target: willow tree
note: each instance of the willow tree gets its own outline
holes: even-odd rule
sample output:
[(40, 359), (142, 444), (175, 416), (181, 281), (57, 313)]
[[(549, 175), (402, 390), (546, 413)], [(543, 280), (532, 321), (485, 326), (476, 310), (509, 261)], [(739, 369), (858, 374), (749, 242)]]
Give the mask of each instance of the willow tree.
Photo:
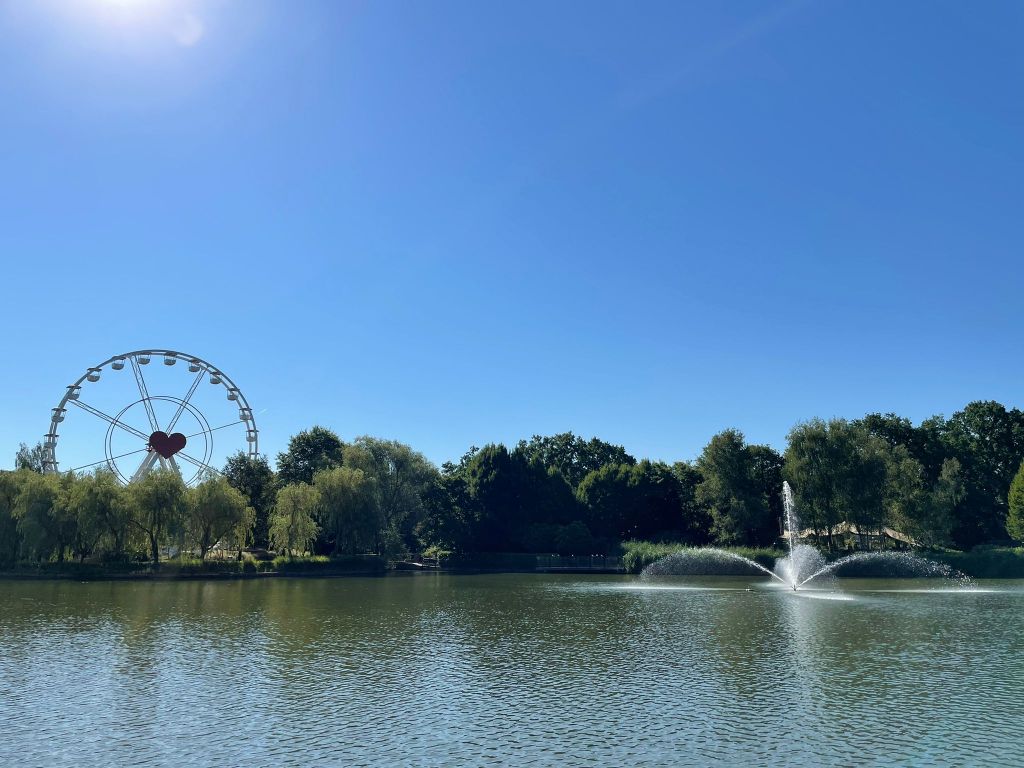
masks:
[(184, 521), (186, 489), (181, 477), (174, 471), (160, 469), (148, 473), (145, 477), (129, 486), (128, 497), (131, 523), (145, 536), (148, 542), (154, 568), (159, 568), (159, 547), (168, 532), (180, 527)]
[(270, 517), (269, 536), (271, 544), (275, 551), (290, 555), (297, 551), (302, 552), (307, 551), (317, 536), (319, 527), (314, 517), (318, 508), (320, 500), (318, 491), (307, 483), (295, 483), (286, 486), (278, 491)]
[(1019, 541), (1024, 540), (1024, 462), (1022, 462), (1011, 483), (1008, 499), (1008, 512), (1006, 522), (1006, 530), (1012, 538)]
[(20, 547), (20, 535), (18, 531), (15, 506), (26, 472), (0, 471), (0, 566), (13, 565), (17, 560)]
[(408, 547), (415, 542), (414, 532), (423, 515), (423, 498), (438, 476), (438, 471), (423, 454), (398, 441), (361, 436), (345, 448), (344, 468), (363, 471), (367, 482), (371, 483), (373, 503), (378, 517), (376, 536), (372, 546), (379, 552), (398, 546)]
[(255, 519), (255, 512), (241, 492), (236, 489), (222, 475), (207, 478), (186, 492), (186, 530), (190, 543), (199, 550), (200, 559), (204, 559), (211, 548), (223, 539), (229, 539), (235, 543), (240, 555), (252, 531)]
[(14, 512), (24, 548), (38, 559), (43, 560), (55, 555), (58, 563), (63, 563), (68, 545), (73, 541), (77, 521), (68, 504), (68, 489), (74, 481), (74, 475), (39, 474), (27, 471), (14, 505)]
[(101, 540), (106, 540), (106, 551), (115, 558), (123, 555), (129, 532), (129, 513), (125, 498), (126, 492), (110, 470), (102, 469), (93, 474), (79, 477), (70, 489), (69, 504), (78, 518), (78, 526), (75, 549), (82, 560), (95, 549)]
[(348, 467), (338, 467), (317, 473), (314, 479), (314, 486), (319, 494), (319, 518), (321, 525), (321, 537), (333, 553), (355, 554), (370, 551), (376, 547), (381, 538), (381, 531), (384, 521), (380, 511), (376, 480), (361, 470)]

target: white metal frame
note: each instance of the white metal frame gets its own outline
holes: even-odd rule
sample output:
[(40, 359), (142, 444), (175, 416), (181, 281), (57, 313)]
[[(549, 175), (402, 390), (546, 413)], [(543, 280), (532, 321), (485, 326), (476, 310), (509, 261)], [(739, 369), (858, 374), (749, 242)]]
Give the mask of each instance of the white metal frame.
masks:
[[(71, 385), (51, 414), (50, 430), (44, 437), (44, 472), (59, 472), (56, 450), (61, 426), (69, 403), (109, 423), (104, 445), (105, 463), (123, 483), (130, 483), (141, 479), (158, 464), (181, 474), (178, 458), (196, 467), (196, 472), (187, 482), (193, 485), (207, 472), (217, 470), (209, 465), (213, 448), (213, 431), (244, 423), (249, 457), (258, 457), (258, 432), (250, 405), (237, 385), (221, 370), (199, 357), (171, 350), (149, 349), (115, 355), (97, 366), (91, 367)], [(201, 459), (181, 451), (165, 459), (148, 445), (150, 437), (120, 420), (128, 409), (140, 403), (144, 406), (152, 432), (161, 431), (171, 434), (181, 416), (188, 411), (203, 426), (203, 430), (186, 438), (204, 437), (203, 455)], [(99, 381), (105, 371), (120, 371), (130, 364), (141, 398), (127, 405), (117, 416), (111, 416), (81, 401), (83, 386)], [(156, 360), (169, 367), (183, 361), (196, 376), (183, 398), (149, 394), (142, 367)], [(229, 400), (238, 407), (239, 421), (210, 429), (209, 421), (190, 401), (203, 379), (208, 376), (211, 384), (224, 387)], [(112, 435), (115, 428), (123, 430), (142, 440), (144, 445), (139, 450), (117, 456), (112, 455)], [(165, 428), (160, 427), (153, 405), (155, 400), (176, 403), (179, 407)], [(116, 459), (143, 452), (147, 453), (138, 468), (129, 478), (117, 467)]]

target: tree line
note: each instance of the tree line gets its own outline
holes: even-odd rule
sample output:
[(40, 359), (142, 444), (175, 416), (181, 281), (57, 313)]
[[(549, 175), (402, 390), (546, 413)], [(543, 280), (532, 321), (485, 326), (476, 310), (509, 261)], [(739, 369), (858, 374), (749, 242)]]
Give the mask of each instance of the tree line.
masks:
[(188, 489), (174, 473), (158, 471), (125, 488), (109, 473), (42, 475), (40, 448), (19, 450), (15, 472), (0, 472), (0, 561), (151, 559), (156, 565), (167, 546), (203, 559), (212, 549), (237, 551), (252, 545), (290, 554), (386, 554), (431, 548), (461, 553), (514, 552), (599, 553), (613, 551), (623, 539), (643, 539), (732, 546), (769, 546), (778, 542), (783, 511), (780, 490), (783, 479), (793, 487), (802, 525), (812, 530), (823, 547), (834, 547), (833, 534), (838, 523), (849, 522), (868, 532), (889, 527), (905, 532), (925, 546), (964, 548), (1024, 538), (1024, 412), (989, 401), (971, 403), (948, 419), (936, 416), (917, 424), (895, 414), (870, 414), (860, 419), (811, 420), (797, 424), (788, 434), (785, 452), (747, 442), (740, 431), (729, 428), (713, 436), (696, 460), (670, 463), (636, 459), (620, 446), (567, 433), (469, 449), (459, 460), (436, 467), (415, 449), (396, 441), (363, 436), (345, 443), (331, 430), (318, 426), (294, 435), (273, 468), (265, 457), (231, 456), (222, 470)]

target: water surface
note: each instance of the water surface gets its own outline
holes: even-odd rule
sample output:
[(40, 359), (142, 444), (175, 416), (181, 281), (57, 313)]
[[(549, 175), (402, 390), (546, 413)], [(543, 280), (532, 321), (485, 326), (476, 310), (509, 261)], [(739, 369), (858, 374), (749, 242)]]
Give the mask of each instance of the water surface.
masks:
[(939, 582), (840, 580), (840, 589), (793, 593), (751, 578), (672, 579), (649, 585), (632, 577), (513, 574), (218, 582), (1, 582), (0, 591), (0, 765), (81, 766), (136, 765), (645, 765), (1020, 765), (1024, 739), (1024, 582), (988, 582), (969, 592), (937, 589)]

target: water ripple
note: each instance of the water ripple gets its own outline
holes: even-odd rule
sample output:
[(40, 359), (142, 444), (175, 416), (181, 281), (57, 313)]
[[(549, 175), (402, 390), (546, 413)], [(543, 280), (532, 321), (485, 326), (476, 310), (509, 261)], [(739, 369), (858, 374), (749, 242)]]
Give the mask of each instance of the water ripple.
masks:
[(797, 595), (735, 578), (641, 588), (629, 578), (511, 575), (252, 582), (87, 584), (0, 582), (0, 765), (91, 766), (124, 765), (516, 765), (1019, 765), (1019, 712), (1024, 679), (1024, 595), (1020, 584), (986, 585), (968, 597), (888, 582), (850, 583), (841, 591)]

